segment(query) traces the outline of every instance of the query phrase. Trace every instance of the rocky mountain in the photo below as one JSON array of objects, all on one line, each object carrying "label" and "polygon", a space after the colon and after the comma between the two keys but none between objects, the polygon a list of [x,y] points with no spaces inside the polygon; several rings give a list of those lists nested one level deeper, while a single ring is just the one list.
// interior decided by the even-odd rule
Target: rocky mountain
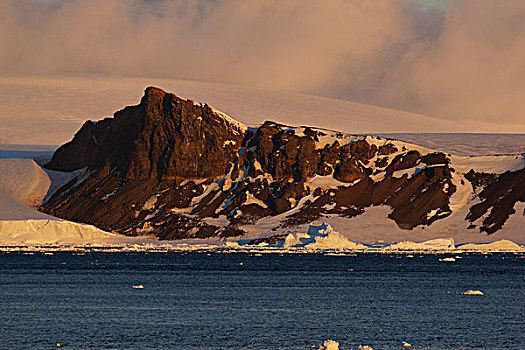
[{"label": "rocky mountain", "polygon": [[525,225],[525,212],[516,213],[515,207],[525,202],[525,161],[523,155],[469,159],[445,154],[395,140],[365,135],[353,135],[312,127],[293,127],[270,122],[254,127],[246,127],[207,105],[181,98],[149,86],[138,105],[125,108],[109,118],[96,122],[87,121],[70,142],[60,147],[46,165],[47,169],[81,174],[61,188],[41,206],[41,210],[49,214],[74,221],[92,224],[104,230],[131,235],[153,234],[162,239],[175,239],[241,236],[274,240],[284,233],[320,219],[348,223],[378,207],[386,209],[384,217],[373,219],[393,222],[400,231],[437,227],[439,222],[452,222],[455,229],[483,234],[491,234],[503,229],[510,216],[518,215]]}]

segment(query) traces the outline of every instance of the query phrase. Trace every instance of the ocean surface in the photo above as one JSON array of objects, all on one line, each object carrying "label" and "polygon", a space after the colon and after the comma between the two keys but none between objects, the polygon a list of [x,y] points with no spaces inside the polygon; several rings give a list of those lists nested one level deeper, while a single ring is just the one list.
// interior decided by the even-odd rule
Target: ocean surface
[{"label": "ocean surface", "polygon": [[[328,339],[338,340],[341,349],[357,348],[360,343],[370,345],[375,349],[399,349],[403,341],[424,349],[525,349],[525,255],[464,253],[454,262],[443,262],[438,260],[449,255],[418,255],[358,254],[354,256],[334,256],[319,254],[270,254],[202,252],[162,253],[87,252],[84,256],[69,252],[56,252],[51,256],[39,251],[31,255],[18,252],[0,252],[0,348],[54,348],[58,342],[66,349],[110,348],[121,349],[306,349]],[[484,296],[461,295],[468,289],[481,290]],[[133,289],[134,285],[143,285],[144,289]]]}]

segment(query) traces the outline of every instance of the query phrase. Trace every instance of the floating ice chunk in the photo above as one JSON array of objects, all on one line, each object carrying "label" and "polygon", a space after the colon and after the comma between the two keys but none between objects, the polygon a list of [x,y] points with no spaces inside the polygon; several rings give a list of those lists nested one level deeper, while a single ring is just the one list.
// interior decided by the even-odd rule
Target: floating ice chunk
[{"label": "floating ice chunk", "polygon": [[452,257],[446,257],[448,258],[443,258],[439,259],[439,261],[446,262],[452,262],[456,261],[456,259]]},{"label": "floating ice chunk", "polygon": [[484,295],[484,293],[482,291],[478,290],[468,290],[462,293],[464,295]]},{"label": "floating ice chunk", "polygon": [[319,350],[339,350],[339,344],[337,341],[331,340],[325,340],[325,341],[319,345]]}]

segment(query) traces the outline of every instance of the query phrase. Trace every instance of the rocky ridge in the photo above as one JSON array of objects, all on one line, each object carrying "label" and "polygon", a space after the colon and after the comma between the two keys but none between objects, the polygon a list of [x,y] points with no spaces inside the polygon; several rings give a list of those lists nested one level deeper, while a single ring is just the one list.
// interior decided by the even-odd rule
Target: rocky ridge
[{"label": "rocky ridge", "polygon": [[[459,208],[469,208],[464,221],[470,229],[491,234],[502,228],[518,202],[525,202],[524,169],[496,174],[488,174],[473,170],[465,173],[456,170],[452,156],[393,140],[365,135],[352,135],[311,127],[294,127],[268,122],[256,127],[247,127],[208,106],[150,87],[146,91],[139,105],[128,107],[99,122],[86,122],[71,141],[58,149],[45,168],[61,171],[82,171],[84,175],[73,180],[57,191],[42,207],[43,212],[70,220],[92,224],[107,231],[114,231],[129,235],[155,234],[159,239],[175,239],[242,236],[257,226],[268,237],[276,235],[283,229],[289,229],[321,219],[336,217],[349,220],[362,214],[369,208],[379,206],[391,208],[389,218],[401,229],[408,230],[431,225],[446,218]],[[458,204],[457,197],[466,193],[468,197]]]}]

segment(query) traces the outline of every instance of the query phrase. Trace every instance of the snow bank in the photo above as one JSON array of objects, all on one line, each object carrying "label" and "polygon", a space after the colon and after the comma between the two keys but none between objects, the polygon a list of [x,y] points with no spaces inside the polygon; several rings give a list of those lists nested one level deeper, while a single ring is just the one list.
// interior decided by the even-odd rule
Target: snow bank
[{"label": "snow bank", "polygon": [[509,240],[500,240],[491,243],[479,244],[474,243],[470,243],[458,246],[457,249],[463,250],[484,251],[525,251],[525,248]]},{"label": "snow bank", "polygon": [[426,241],[419,243],[409,241],[405,241],[397,243],[392,244],[386,247],[385,250],[415,251],[432,251],[453,250],[455,249],[454,238],[446,238],[444,239],[435,239]]},{"label": "snow bank", "polygon": [[90,242],[94,240],[112,238],[118,236],[99,229],[93,226],[71,222],[50,216],[33,209],[42,202],[51,187],[51,181],[48,175],[40,166],[30,159],[0,159],[0,244],[40,244],[73,242],[75,243]]},{"label": "snow bank", "polygon": [[[387,132],[447,132],[470,131],[474,128],[441,119],[379,107],[314,96],[215,83],[150,78],[62,77],[60,79],[40,77],[1,77],[0,84],[3,98],[10,103],[4,103],[0,112],[0,140],[11,143],[63,144],[70,139],[86,119],[94,120],[108,116],[125,106],[137,104],[145,86],[157,86],[177,95],[203,102],[220,110],[247,125],[260,123],[269,118],[278,122],[291,125],[312,125],[332,129],[336,124],[338,129],[354,133]],[[32,91],[31,99],[26,98],[28,91]]]},{"label": "snow bank", "polygon": [[91,225],[80,224],[61,220],[0,220],[0,242],[8,244],[16,243],[22,244],[78,243],[113,237],[116,235],[101,230]]},{"label": "snow bank", "polygon": [[[45,196],[51,183],[50,179],[44,171],[31,159],[0,159],[0,188],[3,198],[7,196],[23,205],[31,207],[40,204],[42,200]],[[2,207],[2,211],[0,211],[0,220],[8,216],[7,208]]]},{"label": "snow bank", "polygon": [[323,222],[321,225],[310,225],[306,233],[293,233],[288,235],[285,239],[283,246],[285,248],[296,247],[300,247],[316,249],[365,249],[366,247],[351,241],[336,231],[329,225]]}]

